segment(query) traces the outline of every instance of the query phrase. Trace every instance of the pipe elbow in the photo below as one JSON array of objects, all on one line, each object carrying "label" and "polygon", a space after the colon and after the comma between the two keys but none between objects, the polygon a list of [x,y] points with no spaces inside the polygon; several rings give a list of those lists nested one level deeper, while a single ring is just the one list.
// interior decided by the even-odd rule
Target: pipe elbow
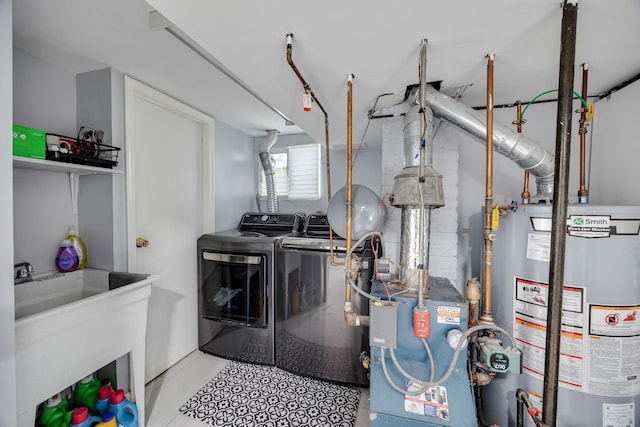
[{"label": "pipe elbow", "polygon": [[347,308],[345,305],[344,318],[345,322],[348,326],[352,327],[356,327],[356,324],[357,316],[352,310],[351,312],[351,307]]},{"label": "pipe elbow", "polygon": [[370,322],[369,316],[359,315],[353,312],[351,302],[345,302],[344,315],[344,319],[346,324],[351,327],[365,326],[369,326]]}]

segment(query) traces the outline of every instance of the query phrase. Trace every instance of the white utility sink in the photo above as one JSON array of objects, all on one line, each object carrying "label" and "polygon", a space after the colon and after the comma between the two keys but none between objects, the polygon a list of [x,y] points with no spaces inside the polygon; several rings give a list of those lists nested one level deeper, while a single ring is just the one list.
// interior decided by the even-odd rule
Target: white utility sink
[{"label": "white utility sink", "polygon": [[134,275],[127,273],[111,273],[107,271],[86,269],[68,273],[53,273],[34,277],[33,281],[15,285],[16,345],[17,404],[19,426],[33,426],[38,404],[104,366],[129,353],[131,397],[139,402],[138,406],[140,427],[144,425],[144,376],[147,309],[151,283],[158,280],[158,275]]}]

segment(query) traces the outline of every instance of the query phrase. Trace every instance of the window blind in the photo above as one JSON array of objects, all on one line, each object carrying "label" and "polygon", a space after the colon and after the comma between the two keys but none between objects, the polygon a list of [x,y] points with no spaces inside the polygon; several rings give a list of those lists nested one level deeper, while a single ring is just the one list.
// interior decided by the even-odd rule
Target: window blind
[{"label": "window blind", "polygon": [[306,145],[290,146],[288,150],[289,157],[288,162],[288,180],[289,184],[288,193],[288,199],[319,200],[321,191],[320,169],[321,157],[320,144],[310,144]]}]

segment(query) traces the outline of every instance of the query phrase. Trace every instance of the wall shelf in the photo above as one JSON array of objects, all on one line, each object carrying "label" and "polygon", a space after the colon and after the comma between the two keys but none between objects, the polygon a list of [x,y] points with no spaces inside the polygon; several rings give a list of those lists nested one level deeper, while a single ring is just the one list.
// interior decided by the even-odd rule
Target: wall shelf
[{"label": "wall shelf", "polygon": [[13,166],[17,168],[31,169],[49,171],[55,172],[74,173],[78,175],[101,174],[123,174],[124,170],[118,170],[114,169],[91,166],[55,161],[30,158],[17,156],[13,156]]},{"label": "wall shelf", "polygon": [[68,173],[69,177],[72,207],[74,214],[78,214],[78,201],[79,177],[85,175],[108,174],[123,174],[125,171],[106,168],[54,161],[30,158],[17,156],[13,156],[13,164],[14,168],[38,170],[55,172]]}]

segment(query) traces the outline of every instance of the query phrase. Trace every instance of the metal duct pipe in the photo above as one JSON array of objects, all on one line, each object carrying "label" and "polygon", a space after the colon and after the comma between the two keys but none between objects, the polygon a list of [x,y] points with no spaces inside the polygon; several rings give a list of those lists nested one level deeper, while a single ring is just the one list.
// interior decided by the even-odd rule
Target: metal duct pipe
[{"label": "metal duct pipe", "polygon": [[549,296],[547,311],[547,320],[542,421],[551,427],[556,427],[561,332],[566,236],[566,226],[568,195],[569,169],[572,116],[574,74],[577,22],[577,0],[565,0],[563,7],[559,75],[559,84],[556,138],[555,180],[553,199],[550,259],[549,272]]},{"label": "metal duct pipe", "polygon": [[267,194],[268,213],[277,213],[279,209],[278,206],[277,193],[274,178],[275,173],[273,167],[270,154],[270,150],[277,140],[279,133],[277,130],[268,130],[264,141],[260,144],[259,151],[259,156],[264,171]]},{"label": "metal duct pipe", "polygon": [[[537,189],[538,193],[535,197],[539,200],[551,200],[553,192],[554,156],[538,143],[524,136],[518,134],[508,127],[499,123],[495,123],[493,133],[494,150],[508,158],[537,177]],[[481,114],[469,107],[441,93],[431,86],[427,84],[424,99],[426,106],[432,110],[435,117],[447,121],[463,130],[479,140],[484,142],[486,135],[486,124],[485,119]]]},{"label": "metal duct pipe", "polygon": [[[433,114],[429,108],[425,108],[423,112],[418,105],[409,110],[405,116],[403,132],[404,151],[404,169],[394,179],[393,197],[392,205],[402,208],[400,246],[400,287],[419,291],[428,292],[428,263],[430,240],[431,209],[439,207],[444,205],[444,196],[442,184],[442,175],[429,164],[424,165],[425,157],[429,160],[431,156],[434,127],[433,120]],[[424,146],[421,150],[421,140],[424,140]]]}]

